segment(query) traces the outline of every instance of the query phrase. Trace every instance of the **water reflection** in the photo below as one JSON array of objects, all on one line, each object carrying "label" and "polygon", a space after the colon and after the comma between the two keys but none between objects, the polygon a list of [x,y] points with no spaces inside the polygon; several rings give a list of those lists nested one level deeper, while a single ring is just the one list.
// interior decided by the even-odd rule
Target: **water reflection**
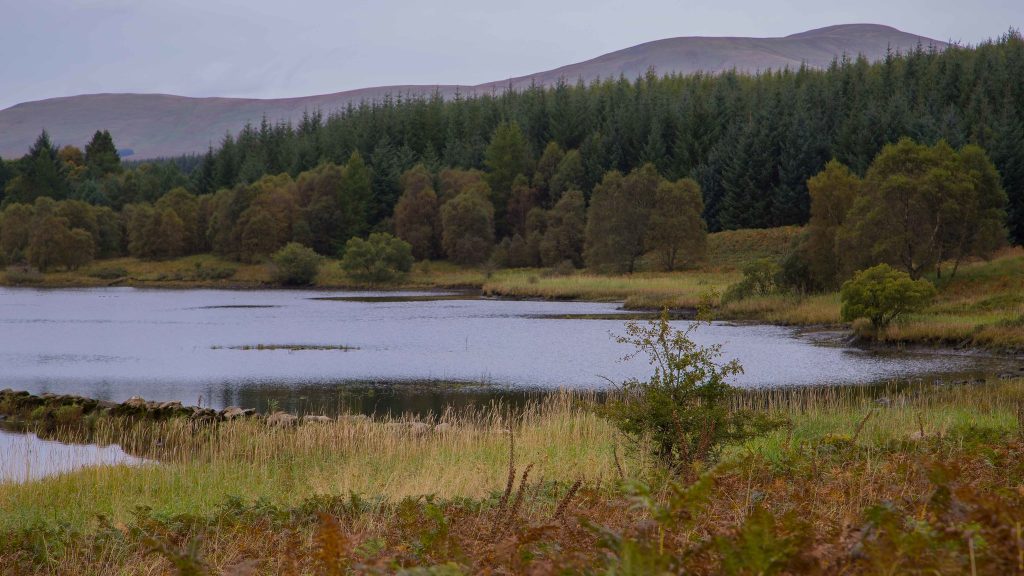
[{"label": "water reflection", "polygon": [[108,465],[140,465],[144,460],[128,455],[116,445],[105,446],[68,444],[42,439],[31,433],[17,433],[0,429],[0,482],[22,482],[73,471],[82,467]]},{"label": "water reflection", "polygon": [[[41,392],[71,393],[119,402],[137,394],[152,400],[174,400],[218,408],[233,404],[262,409],[271,406],[307,412],[350,406],[356,411],[440,409],[447,402],[490,402],[500,396],[514,402],[537,391],[563,388],[601,390],[612,382],[645,375],[650,368],[641,360],[617,362],[628,351],[609,336],[621,332],[628,315],[613,303],[506,301],[435,292],[403,292],[158,290],[110,288],[77,290],[0,289],[0,386]],[[875,353],[843,346],[824,346],[788,327],[718,324],[696,332],[701,344],[722,344],[726,358],[738,358],[746,370],[734,383],[747,387],[864,383],[949,372],[997,370],[988,359],[952,354]]]}]

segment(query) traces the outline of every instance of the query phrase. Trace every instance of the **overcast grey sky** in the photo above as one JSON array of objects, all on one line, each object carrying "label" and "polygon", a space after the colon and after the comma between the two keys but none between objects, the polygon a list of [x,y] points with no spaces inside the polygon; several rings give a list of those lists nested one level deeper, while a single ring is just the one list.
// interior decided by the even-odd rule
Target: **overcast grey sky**
[{"label": "overcast grey sky", "polygon": [[156,92],[195,96],[277,97],[310,95],[385,84],[475,84],[549,69],[647,41],[676,36],[782,36],[828,25],[857,22],[881,23],[936,39],[975,43],[1024,25],[1024,0],[864,0],[836,3],[825,0],[725,0],[703,1],[665,0],[508,0],[500,3],[475,0],[0,0],[0,109],[23,101],[94,92]]}]

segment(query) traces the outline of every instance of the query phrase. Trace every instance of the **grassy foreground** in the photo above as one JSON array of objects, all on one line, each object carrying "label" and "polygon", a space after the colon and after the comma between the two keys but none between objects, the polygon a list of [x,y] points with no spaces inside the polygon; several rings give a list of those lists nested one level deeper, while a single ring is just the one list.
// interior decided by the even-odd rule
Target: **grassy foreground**
[{"label": "grassy foreground", "polygon": [[[684,481],[674,481],[591,410],[587,397],[553,396],[511,420],[499,408],[445,415],[427,425],[356,418],[280,430],[236,421],[197,431],[182,421],[97,431],[162,463],[138,467],[95,468],[31,483],[0,485],[0,574],[325,574],[380,573],[439,574],[498,573],[733,574],[1024,573],[1024,378],[975,384],[779,390],[743,393],[735,404],[783,417],[791,424],[767,436],[728,449],[717,466],[696,470]],[[515,452],[510,467],[510,429]]]}]

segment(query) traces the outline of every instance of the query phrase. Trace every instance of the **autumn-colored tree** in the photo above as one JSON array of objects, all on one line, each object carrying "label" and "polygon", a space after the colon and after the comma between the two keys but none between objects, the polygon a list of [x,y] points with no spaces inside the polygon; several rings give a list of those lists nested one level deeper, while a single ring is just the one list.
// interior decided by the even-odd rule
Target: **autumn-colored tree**
[{"label": "autumn-colored tree", "polygon": [[565,152],[557,142],[549,142],[538,160],[532,181],[532,186],[536,191],[538,202],[545,207],[550,207],[559,199],[551,195],[551,183],[557,172],[565,156]]},{"label": "autumn-colored tree", "polygon": [[92,234],[85,230],[77,228],[70,230],[65,238],[64,255],[63,264],[70,270],[77,270],[82,266],[89,264],[95,258],[95,245]]},{"label": "autumn-colored tree", "polygon": [[439,256],[441,232],[439,204],[437,195],[433,187],[433,177],[424,165],[420,164],[405,173],[402,178],[403,193],[395,206],[394,221],[396,235],[411,245],[412,253],[416,259],[425,260]]},{"label": "autumn-colored tree", "polygon": [[54,215],[66,219],[68,229],[82,229],[89,233],[93,239],[95,245],[100,241],[98,224],[94,207],[80,200],[67,200],[56,203]]},{"label": "autumn-colored tree", "polygon": [[97,225],[98,239],[96,246],[96,257],[101,259],[121,256],[124,249],[124,226],[120,215],[109,207],[100,206],[94,208]]},{"label": "autumn-colored tree", "polygon": [[186,232],[184,223],[173,210],[167,209],[162,210],[156,209],[154,213],[154,217],[151,226],[155,235],[154,242],[156,247],[155,258],[175,258],[184,255],[186,243]]},{"label": "autumn-colored tree", "polygon": [[572,190],[563,195],[548,213],[546,219],[547,227],[540,244],[539,250],[542,263],[546,266],[554,266],[566,261],[570,262],[576,267],[580,267],[584,264],[582,255],[586,224],[586,208],[583,193],[577,190]]},{"label": "autumn-colored tree", "polygon": [[533,172],[533,160],[528,143],[518,124],[514,122],[503,122],[496,128],[485,154],[485,164],[488,169],[486,179],[492,190],[491,202],[496,208],[495,220],[498,233],[504,236],[508,231],[505,212],[514,182],[521,176],[526,177]]},{"label": "autumn-colored tree", "polygon": [[484,190],[489,199],[491,192],[484,173],[478,170],[444,169],[439,172],[437,177],[439,201],[442,205],[465,191],[473,189]]},{"label": "autumn-colored tree", "polygon": [[652,164],[646,164],[626,176],[616,171],[607,173],[600,184],[594,189],[587,218],[584,258],[588,266],[595,269],[616,272],[633,272],[636,268],[637,260],[643,255],[650,212],[661,178]]},{"label": "autumn-colored tree", "polygon": [[489,200],[480,193],[471,190],[462,193],[443,205],[441,211],[444,250],[450,260],[460,264],[480,264],[488,258],[494,242],[494,209]]},{"label": "autumn-colored tree", "polygon": [[269,211],[259,205],[252,205],[242,216],[238,221],[241,228],[241,248],[240,257],[243,262],[258,262],[272,254],[286,244],[289,239],[287,234],[283,230],[283,224],[275,219]]},{"label": "autumn-colored tree", "polygon": [[527,231],[527,217],[530,211],[538,205],[537,199],[538,195],[537,191],[529,185],[524,177],[518,177],[513,184],[508,203],[506,214],[509,234],[516,234],[525,235]]},{"label": "autumn-colored tree", "polygon": [[5,208],[0,219],[0,249],[4,259],[9,263],[23,260],[31,237],[33,220],[36,214],[32,205],[17,203],[12,203]]},{"label": "autumn-colored tree", "polygon": [[808,180],[807,184],[810,197],[810,218],[807,228],[807,237],[801,249],[801,257],[806,261],[808,272],[816,285],[823,287],[835,287],[839,281],[844,267],[842,263],[847,255],[837,249],[836,238],[846,221],[848,213],[856,200],[862,193],[863,183],[850,169],[836,160],[832,160],[826,165],[824,170]]},{"label": "autumn-colored tree", "polygon": [[324,164],[313,170],[300,174],[296,183],[300,197],[305,199],[304,219],[308,225],[312,241],[312,248],[322,255],[336,254],[344,244],[348,237],[344,228],[344,218],[340,197],[343,175],[342,167],[332,164]]},{"label": "autumn-colored tree", "polygon": [[201,251],[205,243],[199,227],[199,203],[197,197],[182,187],[176,187],[160,198],[155,204],[155,208],[160,211],[167,210],[172,210],[181,221],[183,226],[183,252],[187,254],[197,253]]},{"label": "autumn-colored tree", "polygon": [[926,271],[937,270],[944,259],[954,258],[957,263],[966,256],[980,256],[991,252],[1005,237],[1005,196],[994,177],[989,161],[980,150],[971,147],[960,154],[943,141],[931,147],[902,138],[898,143],[885,146],[872,163],[865,180],[864,192],[854,203],[837,240],[839,250],[851,256],[844,261],[847,271],[880,263],[889,263],[900,267],[916,279]]},{"label": "autumn-colored tree", "polygon": [[95,252],[92,237],[87,231],[79,229],[69,230],[66,219],[52,215],[48,215],[34,220],[27,250],[27,258],[29,263],[40,271],[45,272],[55,267],[62,266],[68,269],[74,269],[91,261]]},{"label": "autumn-colored tree", "polygon": [[999,173],[983,149],[975,145],[968,145],[959,151],[960,170],[967,173],[971,186],[959,188],[964,194],[957,198],[947,198],[943,205],[945,223],[943,232],[941,261],[953,260],[952,274],[955,275],[960,264],[966,258],[988,256],[1007,243],[1007,231],[1006,227],[1008,198],[1001,185]]},{"label": "autumn-colored tree", "polygon": [[681,263],[691,265],[705,256],[707,235],[706,224],[702,218],[703,202],[700,188],[696,181],[689,179],[683,179],[675,182],[662,181],[656,189],[646,237],[647,248],[656,251],[659,255],[665,270],[672,271]]},{"label": "autumn-colored tree", "polygon": [[131,204],[124,207],[124,213],[128,246],[128,253],[132,256],[138,258],[154,258],[157,251],[154,238],[151,232],[151,223],[154,218],[155,211],[151,205],[143,203],[144,204]]}]

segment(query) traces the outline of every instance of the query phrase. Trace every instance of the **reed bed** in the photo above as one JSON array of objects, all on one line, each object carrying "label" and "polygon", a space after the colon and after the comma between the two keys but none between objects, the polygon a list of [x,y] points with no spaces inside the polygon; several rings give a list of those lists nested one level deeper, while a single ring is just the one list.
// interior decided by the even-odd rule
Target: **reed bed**
[{"label": "reed bed", "polygon": [[498,275],[484,284],[482,292],[486,295],[553,299],[578,299],[608,301],[627,300],[627,307],[659,308],[666,306],[674,308],[693,308],[699,305],[708,294],[720,293],[727,287],[740,279],[741,275],[735,272],[717,272],[695,271],[675,273],[647,273],[614,276],[583,273],[559,276],[545,276],[534,271],[517,271]]},{"label": "reed bed", "polygon": [[96,468],[22,485],[0,484],[0,572],[60,574],[388,574],[414,567],[433,567],[425,573],[655,573],[660,565],[686,573],[902,573],[918,569],[928,573],[1016,573],[1023,511],[1024,378],[940,384],[919,381],[870,386],[784,388],[740,391],[731,407],[781,416],[789,425],[730,449],[694,483],[680,484],[626,442],[594,412],[598,397],[572,393],[555,394],[516,411],[498,404],[419,419],[342,417],[333,422],[274,429],[254,421],[232,422],[200,430],[185,422],[99,425],[93,437],[119,443],[161,463],[138,467]]},{"label": "reed bed", "polygon": [[[257,420],[228,422],[215,426],[197,425],[182,419],[154,422],[100,421],[90,436],[95,443],[120,445],[128,452],[158,463],[139,466],[96,467],[27,484],[0,484],[0,509],[10,512],[0,517],[0,530],[53,521],[81,525],[97,515],[126,519],[138,505],[145,505],[168,514],[201,513],[233,496],[265,500],[281,506],[294,505],[313,494],[362,494],[386,500],[428,494],[441,498],[461,497],[480,498],[504,486],[510,435],[514,437],[519,458],[534,464],[534,477],[562,481],[610,479],[617,474],[614,447],[621,442],[612,426],[588,408],[593,396],[566,393],[553,395],[514,410],[500,404],[445,413],[419,420],[406,416],[372,419],[350,415],[328,422],[284,428],[269,427]],[[620,455],[620,464],[637,473],[648,465],[640,454]]]}]

